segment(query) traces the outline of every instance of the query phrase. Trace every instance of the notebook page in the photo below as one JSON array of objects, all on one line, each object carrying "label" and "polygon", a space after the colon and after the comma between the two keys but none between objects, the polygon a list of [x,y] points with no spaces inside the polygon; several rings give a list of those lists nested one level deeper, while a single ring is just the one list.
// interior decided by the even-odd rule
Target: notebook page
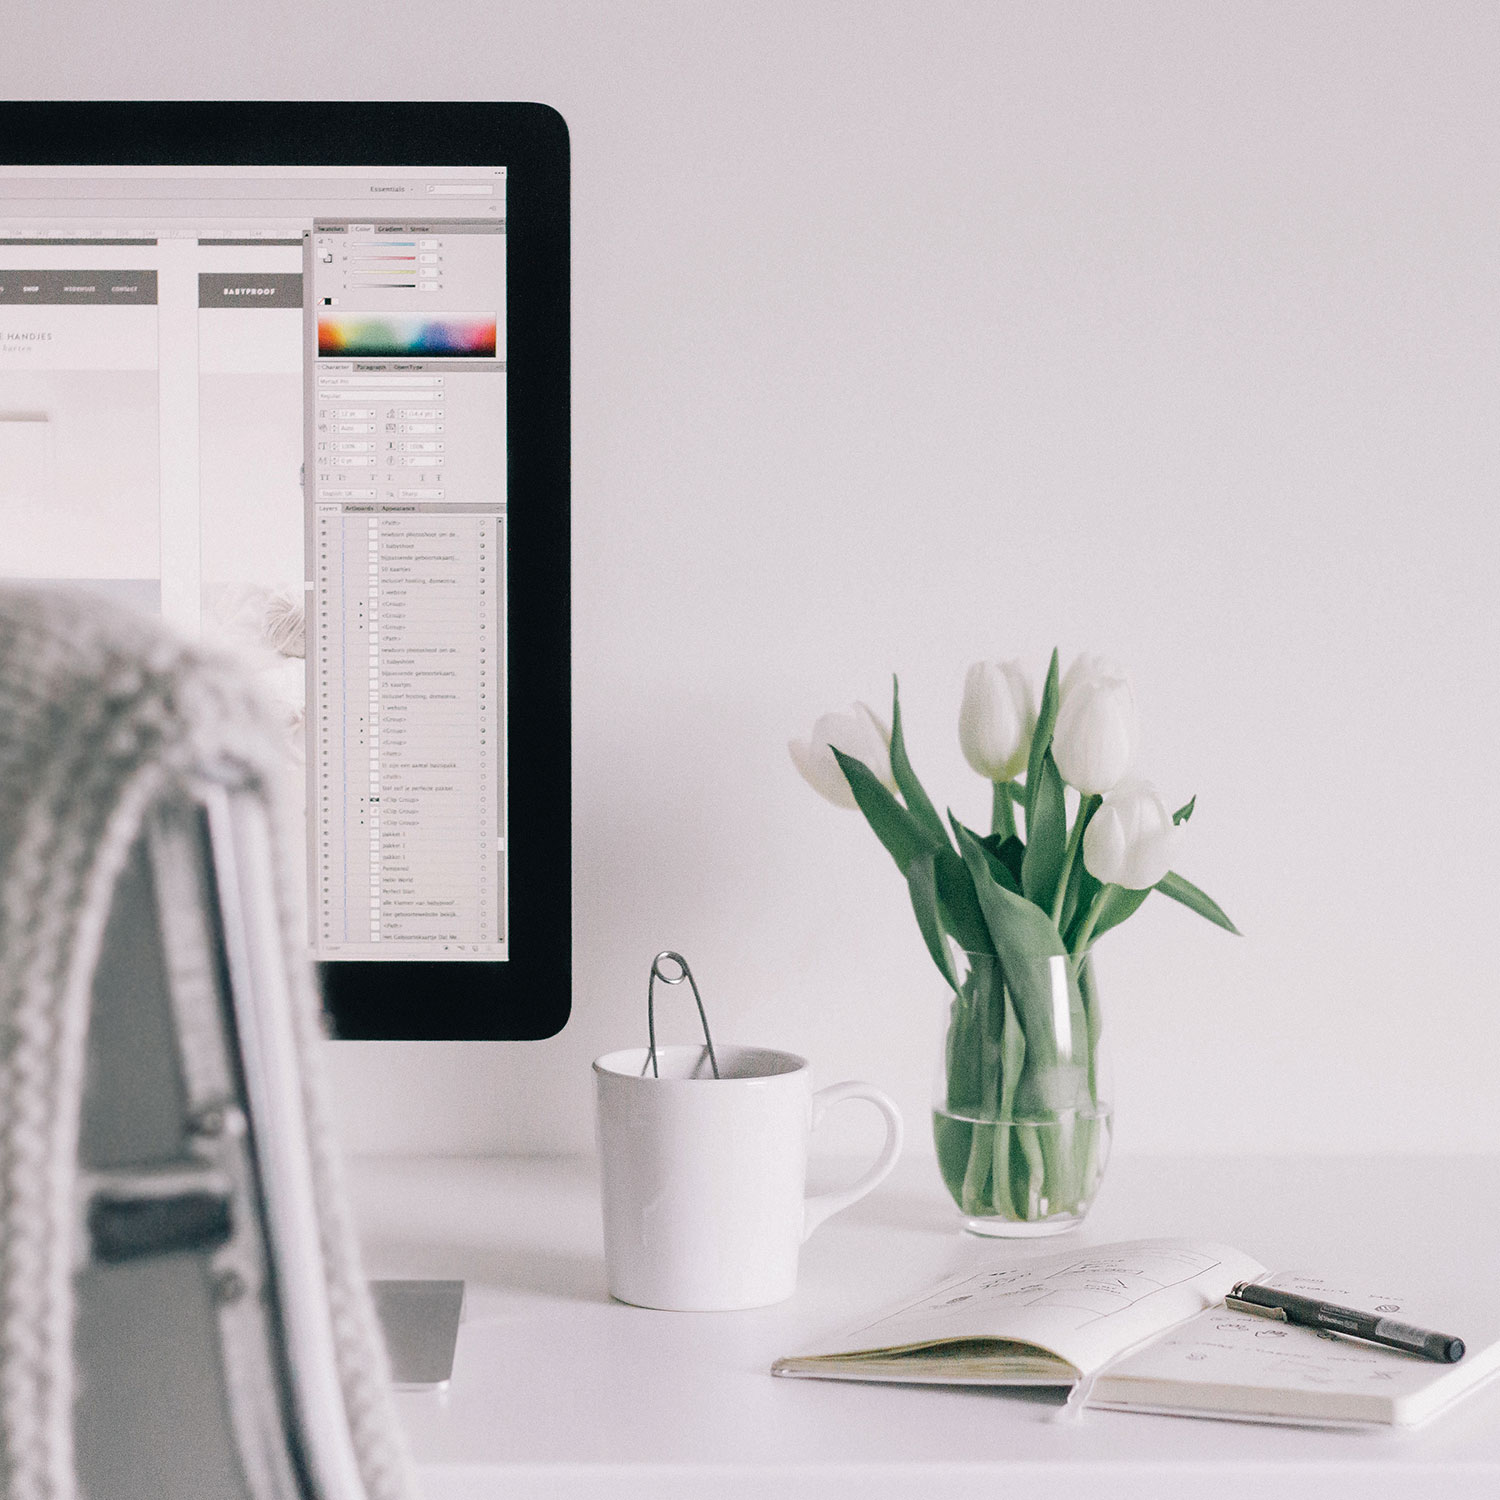
[{"label": "notebook page", "polygon": [[1243,1253],[1215,1242],[1161,1239],[1078,1248],[1021,1263],[959,1274],[912,1302],[847,1332],[814,1353],[824,1355],[929,1344],[947,1339],[999,1338],[1039,1345],[1087,1373],[1140,1340],[1168,1328],[1219,1301],[1236,1281],[1261,1275],[1264,1268]]},{"label": "notebook page", "polygon": [[1458,1364],[1445,1364],[1352,1338],[1214,1307],[1122,1360],[1101,1377],[1092,1396],[1095,1404],[1157,1405],[1234,1414],[1338,1419],[1357,1422],[1400,1423],[1417,1422],[1500,1368],[1500,1344],[1493,1318],[1442,1306],[1443,1299],[1418,1300],[1386,1286],[1375,1289],[1297,1272],[1270,1277],[1268,1283],[1307,1296],[1430,1326],[1467,1338],[1468,1351]]}]

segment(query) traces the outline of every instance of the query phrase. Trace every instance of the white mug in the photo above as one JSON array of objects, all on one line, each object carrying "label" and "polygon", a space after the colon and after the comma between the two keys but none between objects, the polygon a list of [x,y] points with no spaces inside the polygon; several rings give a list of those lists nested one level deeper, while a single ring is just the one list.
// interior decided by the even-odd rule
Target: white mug
[{"label": "white mug", "polygon": [[[647,1048],[621,1050],[596,1059],[597,1131],[602,1173],[602,1201],[608,1286],[613,1297],[636,1306],[687,1311],[732,1310],[771,1305],[794,1294],[800,1245],[824,1220],[870,1192],[893,1169],[904,1132],[898,1110],[887,1094],[863,1082],[844,1082],[812,1092],[808,1062],[792,1053],[745,1047],[718,1048],[719,1079],[713,1076],[706,1050],[698,1045],[657,1048],[659,1076],[652,1076]],[[852,1186],[840,1191],[805,1197],[808,1139],[829,1106],[853,1097],[872,1101],[886,1118],[886,1139],[877,1161]]]}]

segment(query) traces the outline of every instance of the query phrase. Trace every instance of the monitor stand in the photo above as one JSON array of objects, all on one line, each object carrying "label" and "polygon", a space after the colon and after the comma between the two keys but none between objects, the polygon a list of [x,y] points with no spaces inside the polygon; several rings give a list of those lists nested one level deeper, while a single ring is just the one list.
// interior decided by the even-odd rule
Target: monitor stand
[{"label": "monitor stand", "polygon": [[446,1388],[451,1379],[457,1335],[464,1302],[464,1283],[460,1280],[375,1280],[370,1283],[376,1310],[384,1332],[395,1390],[429,1390]]}]

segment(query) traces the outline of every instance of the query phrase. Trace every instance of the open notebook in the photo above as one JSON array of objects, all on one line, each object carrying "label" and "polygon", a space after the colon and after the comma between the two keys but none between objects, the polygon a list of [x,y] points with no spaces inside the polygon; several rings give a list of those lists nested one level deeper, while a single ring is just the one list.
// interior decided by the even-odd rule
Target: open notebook
[{"label": "open notebook", "polygon": [[1073,1385],[1091,1379],[1088,1404],[1118,1409],[1289,1422],[1407,1425],[1424,1420],[1500,1367],[1500,1311],[1431,1306],[1386,1289],[1348,1286],[1293,1272],[1267,1278],[1271,1283],[1330,1301],[1408,1318],[1464,1337],[1469,1350],[1458,1364],[1445,1365],[1361,1341],[1232,1312],[1221,1301],[1237,1280],[1265,1278],[1265,1268],[1241,1252],[1214,1242],[1160,1238],[1055,1253],[1012,1266],[961,1273],[921,1296],[847,1331],[818,1352],[778,1359],[772,1373],[783,1376],[960,1385]]}]

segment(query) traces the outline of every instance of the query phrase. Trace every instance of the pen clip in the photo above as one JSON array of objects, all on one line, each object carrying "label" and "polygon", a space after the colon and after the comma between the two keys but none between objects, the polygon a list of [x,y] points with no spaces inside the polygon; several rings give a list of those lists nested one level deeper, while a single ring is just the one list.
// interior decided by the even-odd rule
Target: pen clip
[{"label": "pen clip", "polygon": [[1240,1298],[1231,1293],[1226,1295],[1224,1300],[1226,1307],[1233,1311],[1255,1315],[1285,1322],[1288,1321],[1286,1310],[1278,1307],[1272,1307]]}]

